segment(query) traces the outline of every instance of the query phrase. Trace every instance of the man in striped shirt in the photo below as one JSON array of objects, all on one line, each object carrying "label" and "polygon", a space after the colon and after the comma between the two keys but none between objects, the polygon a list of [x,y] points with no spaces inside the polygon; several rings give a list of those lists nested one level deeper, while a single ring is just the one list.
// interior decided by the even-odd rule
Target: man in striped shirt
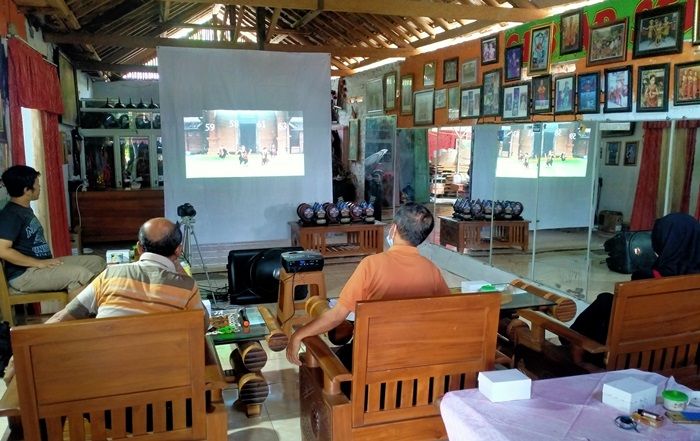
[{"label": "man in striped shirt", "polygon": [[187,275],[179,264],[178,259],[182,251],[182,233],[179,226],[164,218],[153,218],[143,224],[139,231],[137,244],[140,257],[137,262],[109,266],[97,277],[74,299],[62,310],[58,312],[45,323],[51,323],[84,318],[94,315],[98,318],[115,317],[139,314],[170,312],[203,308],[198,287],[193,279]]}]

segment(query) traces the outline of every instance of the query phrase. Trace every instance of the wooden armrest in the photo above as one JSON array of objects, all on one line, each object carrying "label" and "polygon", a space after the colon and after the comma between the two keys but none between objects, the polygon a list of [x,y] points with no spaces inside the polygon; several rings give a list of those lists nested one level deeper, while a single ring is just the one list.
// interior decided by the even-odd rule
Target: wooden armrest
[{"label": "wooden armrest", "polygon": [[340,383],[346,381],[352,381],[352,374],[342,363],[334,352],[317,336],[312,336],[304,339],[303,342],[306,348],[307,356],[311,356],[317,361],[319,366],[324,373],[324,388],[328,393],[335,394],[340,393]]},{"label": "wooden armrest", "polygon": [[579,346],[589,353],[604,353],[608,351],[608,347],[573,330],[556,320],[539,311],[525,310],[518,311],[520,317],[531,322],[531,330],[534,338],[531,343],[534,345],[533,349],[540,350],[543,342],[546,330],[566,339],[574,345]]},{"label": "wooden armrest", "polygon": [[17,388],[16,377],[14,377],[7,386],[7,388],[4,394],[0,400],[0,417],[15,416],[20,416],[20,412],[18,394]]},{"label": "wooden armrest", "polygon": [[214,391],[224,389],[228,383],[226,382],[222,367],[214,345],[210,337],[205,337],[205,386],[206,390]]}]

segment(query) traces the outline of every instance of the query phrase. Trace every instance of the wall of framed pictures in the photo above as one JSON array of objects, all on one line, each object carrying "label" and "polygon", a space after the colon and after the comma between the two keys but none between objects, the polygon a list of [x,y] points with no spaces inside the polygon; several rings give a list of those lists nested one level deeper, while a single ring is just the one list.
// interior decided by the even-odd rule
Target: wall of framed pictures
[{"label": "wall of framed pictures", "polygon": [[[700,15],[696,11],[700,0],[663,2],[661,7],[645,0],[622,1],[609,0],[602,3],[522,25],[507,31],[436,51],[407,58],[401,65],[400,75],[421,78],[428,72],[430,88],[437,90],[459,85],[459,89],[481,87],[481,112],[434,107],[433,126],[496,123],[513,118],[512,105],[506,110],[507,101],[500,90],[520,81],[530,83],[530,100],[528,112],[516,112],[517,119],[530,121],[619,120],[641,119],[636,112],[651,112],[644,119],[666,116],[681,117],[688,114],[687,105],[700,105],[700,64],[695,51],[700,43]],[[549,99],[542,97],[535,103],[535,93],[548,90],[541,80],[550,74]],[[398,127],[412,127],[415,123],[410,116],[398,116]],[[488,92],[498,71],[498,98]],[[552,65],[569,64],[568,73],[558,74]],[[413,91],[418,92],[425,88],[422,81],[413,81]],[[444,80],[454,81],[456,65],[458,82],[450,84]],[[534,83],[535,78],[539,78],[537,88]]]}]

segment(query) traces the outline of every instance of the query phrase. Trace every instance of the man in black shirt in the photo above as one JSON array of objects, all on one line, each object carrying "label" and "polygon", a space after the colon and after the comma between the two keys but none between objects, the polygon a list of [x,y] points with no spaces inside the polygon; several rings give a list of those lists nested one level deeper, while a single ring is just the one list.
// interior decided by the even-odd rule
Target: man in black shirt
[{"label": "man in black shirt", "polygon": [[19,291],[31,292],[68,290],[70,295],[74,296],[105,268],[105,260],[98,256],[69,256],[58,258],[53,258],[49,245],[45,237],[43,228],[30,206],[31,201],[39,199],[40,189],[39,172],[28,166],[19,165],[8,168],[2,175],[2,180],[11,198],[7,205],[0,212],[0,259],[5,260],[5,273],[11,287]]}]

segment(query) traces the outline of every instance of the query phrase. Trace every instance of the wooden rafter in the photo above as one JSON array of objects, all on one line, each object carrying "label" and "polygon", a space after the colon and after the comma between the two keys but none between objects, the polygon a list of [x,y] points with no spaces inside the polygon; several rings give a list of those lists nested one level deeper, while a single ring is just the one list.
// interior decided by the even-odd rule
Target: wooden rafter
[{"label": "wooden rafter", "polygon": [[[99,46],[107,46],[139,48],[155,48],[159,46],[205,48],[238,49],[257,50],[257,45],[253,44],[165,38],[143,37],[124,35],[116,35],[77,33],[58,34],[54,33],[45,33],[44,38],[47,42],[63,44],[82,44],[86,42],[91,42]],[[416,49],[402,48],[388,48],[319,46],[276,45],[266,44],[264,50],[290,52],[303,52],[328,53],[341,56],[382,58],[391,57],[403,57],[417,54]]]},{"label": "wooden rafter", "polygon": [[281,8],[275,8],[271,17],[267,35],[266,43],[270,43],[271,39],[272,39],[273,35],[277,33],[277,23],[281,14]]},{"label": "wooden rafter", "polygon": [[410,17],[425,17],[436,16],[446,19],[463,19],[490,20],[514,22],[528,22],[548,17],[548,11],[539,9],[511,8],[488,6],[478,6],[470,4],[440,3],[427,0],[379,0],[324,0],[320,2],[316,0],[171,0],[180,2],[214,4],[233,4],[253,6],[274,7],[315,11],[319,9],[326,11],[357,13],[364,13]]}]

